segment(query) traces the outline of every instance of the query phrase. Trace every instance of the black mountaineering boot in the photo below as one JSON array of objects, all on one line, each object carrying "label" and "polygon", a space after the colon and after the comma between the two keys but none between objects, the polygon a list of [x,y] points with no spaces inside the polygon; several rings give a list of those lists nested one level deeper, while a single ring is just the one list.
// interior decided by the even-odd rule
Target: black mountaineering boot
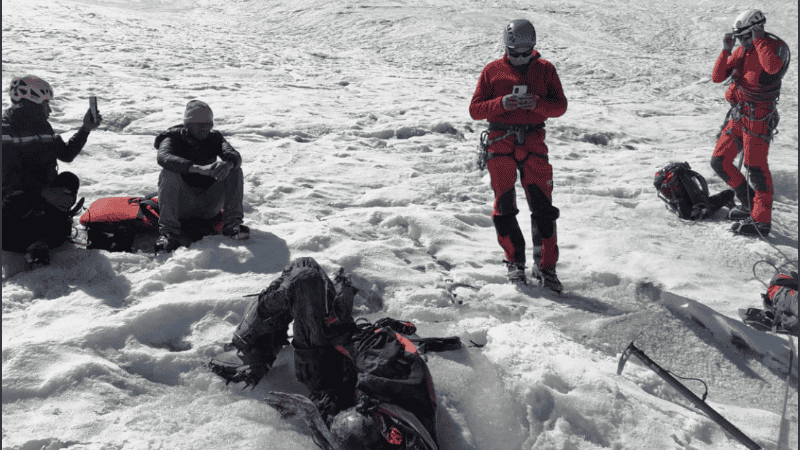
[{"label": "black mountaineering boot", "polygon": [[544,287],[557,293],[561,293],[563,289],[563,286],[557,277],[555,269],[540,269],[534,266],[532,276],[538,280],[539,287]]},{"label": "black mountaineering boot", "polygon": [[507,276],[510,283],[525,285],[527,284],[527,279],[525,273],[525,267],[524,263],[517,263],[506,261],[504,261],[507,266],[508,270]]},{"label": "black mountaineering boot", "polygon": [[728,219],[736,221],[747,219],[750,215],[754,197],[755,191],[750,188],[746,182],[741,184],[741,185],[734,189],[736,196],[740,203],[741,204],[730,210],[728,214]]},{"label": "black mountaineering boot", "polygon": [[756,222],[750,217],[747,218],[739,222],[733,224],[731,230],[736,234],[748,236],[765,237],[771,232],[771,223],[764,223]]}]

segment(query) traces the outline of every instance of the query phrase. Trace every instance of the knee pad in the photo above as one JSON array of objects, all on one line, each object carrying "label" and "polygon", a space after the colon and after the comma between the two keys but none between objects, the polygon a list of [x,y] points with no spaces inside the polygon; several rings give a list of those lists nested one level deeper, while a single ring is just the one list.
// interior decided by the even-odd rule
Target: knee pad
[{"label": "knee pad", "polygon": [[715,172],[724,182],[728,183],[730,180],[730,176],[724,171],[723,167],[724,161],[724,157],[720,156],[715,156],[711,158],[710,165]]},{"label": "knee pad", "polygon": [[494,223],[497,234],[501,236],[508,236],[514,233],[514,232],[518,227],[516,220],[516,215],[506,215],[502,216],[494,216],[492,219]]},{"label": "knee pad", "polygon": [[555,220],[560,216],[560,210],[552,205],[552,201],[539,187],[534,184],[532,184],[525,187],[527,192],[529,205],[532,215],[540,218],[544,220]]},{"label": "knee pad", "polygon": [[499,214],[499,216],[513,216],[517,214],[518,210],[516,206],[516,195],[515,188],[513,188],[508,191],[502,194],[496,198],[495,205],[495,213]]},{"label": "knee pad", "polygon": [[755,167],[744,165],[748,170],[750,174],[750,180],[755,190],[764,192],[771,191],[771,187],[768,183],[767,178],[768,168],[766,174],[764,169],[760,167]]}]

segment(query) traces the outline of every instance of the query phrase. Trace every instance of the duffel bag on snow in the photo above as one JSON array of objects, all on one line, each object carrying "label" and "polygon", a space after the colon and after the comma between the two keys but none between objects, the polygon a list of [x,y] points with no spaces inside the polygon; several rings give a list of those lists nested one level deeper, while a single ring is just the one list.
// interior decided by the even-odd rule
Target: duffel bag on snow
[{"label": "duffel bag on snow", "polygon": [[707,183],[703,176],[692,170],[687,162],[682,163],[671,163],[656,173],[654,183],[659,198],[666,203],[667,209],[675,213],[679,218],[687,220],[700,220],[711,216],[724,206],[733,206],[734,191],[729,189],[710,197]]},{"label": "duffel bag on snow", "polygon": [[134,241],[138,234],[146,232],[157,232],[159,208],[155,194],[144,197],[112,197],[96,200],[80,218],[80,223],[87,229],[87,249],[102,249],[112,251],[124,251],[131,252]]}]

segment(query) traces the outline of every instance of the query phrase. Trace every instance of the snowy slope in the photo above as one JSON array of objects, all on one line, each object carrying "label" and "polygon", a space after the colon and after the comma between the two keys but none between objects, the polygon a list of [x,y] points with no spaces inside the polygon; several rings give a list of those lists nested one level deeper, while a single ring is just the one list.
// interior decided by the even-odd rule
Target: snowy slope
[{"label": "snowy slope", "polygon": [[[617,3],[603,0],[551,1],[523,7],[512,1],[407,0],[358,2],[156,1],[2,0],[2,86],[17,74],[34,73],[50,81],[55,91],[53,126],[67,137],[77,129],[91,94],[97,95],[105,121],[73,163],[59,166],[80,176],[85,199],[144,194],[155,190],[159,171],[152,142],[158,132],[180,122],[186,101],[197,97],[211,104],[218,128],[244,157],[246,222],[254,231],[245,244],[214,236],[169,255],[107,253],[67,245],[55,251],[51,266],[24,273],[20,256],[3,251],[2,444],[3,449],[316,448],[302,424],[283,420],[261,400],[269,389],[307,393],[293,376],[291,351],[283,351],[267,379],[251,392],[225,385],[202,365],[220,354],[254,293],[261,291],[294,257],[313,256],[330,272],[344,266],[362,292],[356,303],[360,314],[414,320],[422,337],[456,335],[484,346],[429,356],[441,408],[442,449],[520,450],[603,449],[734,449],[743,447],[650,370],[631,359],[621,377],[616,374],[618,356],[631,341],[663,367],[685,377],[702,378],[709,386],[708,403],[765,449],[776,449],[785,378],[790,373],[789,448],[797,449],[797,356],[789,368],[787,341],[742,326],[736,309],[758,305],[770,272],[758,259],[779,265],[798,258],[797,70],[786,73],[780,105],[781,123],[769,160],[776,189],[770,242],[733,236],[723,217],[690,225],[666,211],[652,188],[653,173],[671,161],[686,161],[706,178],[713,193],[725,188],[708,164],[727,106],[724,89],[709,80],[724,34],[739,11],[756,6],[767,15],[767,30],[783,37],[797,56],[797,3],[765,0],[756,5],[715,0]],[[537,27],[540,53],[556,66],[570,104],[565,116],[547,122],[550,161],[554,168],[554,202],[561,210],[559,275],[567,290],[564,296],[507,285],[490,216],[492,197],[487,174],[474,170],[474,150],[485,123],[471,121],[467,108],[483,65],[501,56],[500,32],[508,19],[530,18]],[[525,211],[519,217],[525,235],[529,229]],[[700,395],[703,385],[686,381]]]}]

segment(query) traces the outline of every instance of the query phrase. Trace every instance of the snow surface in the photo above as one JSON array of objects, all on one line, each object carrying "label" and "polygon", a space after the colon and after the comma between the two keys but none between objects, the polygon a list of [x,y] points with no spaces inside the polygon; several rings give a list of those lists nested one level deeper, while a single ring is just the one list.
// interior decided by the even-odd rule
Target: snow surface
[{"label": "snow surface", "polygon": [[[768,241],[733,236],[722,216],[695,225],[679,220],[655,197],[653,173],[671,161],[686,161],[706,178],[713,193],[726,188],[708,164],[727,106],[723,87],[709,80],[724,34],[740,11],[757,6],[767,15],[767,30],[785,39],[797,57],[797,2],[764,0],[755,4],[717,0],[612,2],[607,0],[546,1],[524,6],[516,1],[391,0],[322,2],[142,0],[2,0],[2,86],[14,76],[32,72],[52,82],[56,96],[51,124],[68,138],[77,128],[93,93],[106,120],[73,163],[59,166],[78,174],[87,203],[102,197],[141,195],[155,190],[159,171],[152,145],[155,134],[180,122],[186,101],[197,97],[212,105],[218,128],[244,157],[245,217],[253,236],[244,244],[214,236],[169,255],[107,253],[68,244],[54,252],[51,266],[25,272],[19,255],[3,252],[2,315],[2,448],[7,449],[315,449],[304,425],[282,419],[261,400],[269,389],[307,393],[293,376],[291,351],[282,352],[269,376],[252,392],[226,385],[203,367],[209,358],[221,355],[250,300],[294,257],[313,256],[330,272],[344,266],[362,290],[357,311],[373,319],[388,316],[415,321],[420,336],[455,336],[483,345],[427,357],[441,402],[441,449],[719,449],[745,448],[634,357],[617,376],[618,356],[631,341],[667,370],[708,383],[708,404],[765,449],[776,449],[785,383],[790,375],[788,448],[798,449],[797,357],[790,369],[788,340],[744,327],[736,309],[757,306],[771,270],[758,259],[779,265],[798,258],[798,89],[796,63],[784,78],[780,132],[771,146],[770,165],[775,185],[773,230]],[[490,219],[492,196],[487,174],[474,170],[474,148],[486,123],[471,120],[467,108],[483,65],[501,56],[500,32],[507,21],[525,17],[535,22],[541,55],[556,66],[570,104],[566,114],[547,123],[561,254],[558,268],[565,296],[504,284],[503,258]],[[525,210],[518,218],[525,234],[530,227]],[[702,384],[684,381],[699,396]]]}]

